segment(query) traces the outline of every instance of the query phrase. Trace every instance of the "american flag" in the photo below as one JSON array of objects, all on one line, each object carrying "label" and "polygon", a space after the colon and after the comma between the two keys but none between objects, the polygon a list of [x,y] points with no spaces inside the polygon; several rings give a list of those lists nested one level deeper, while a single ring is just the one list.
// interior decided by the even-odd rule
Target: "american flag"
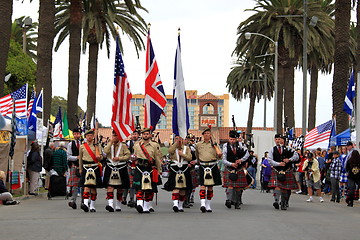
[{"label": "american flag", "polygon": [[25,84],[19,89],[14,92],[7,95],[2,98],[0,98],[0,113],[4,116],[9,116],[9,118],[12,114],[13,108],[13,99],[15,102],[16,116],[19,117],[26,117],[27,115],[27,84]]},{"label": "american flag", "polygon": [[36,94],[34,90],[32,92],[28,106],[27,117],[29,118],[32,111],[32,108]]},{"label": "american flag", "polygon": [[316,127],[306,134],[305,138],[304,147],[305,148],[307,148],[316,144],[324,141],[329,140],[331,132],[332,126],[332,120],[330,120]]},{"label": "american flag", "polygon": [[115,65],[113,98],[111,126],[117,134],[121,142],[128,137],[135,129],[133,116],[131,110],[131,106],[130,101],[132,97],[132,94],[130,90],[130,86],[124,69],[124,65],[120,51],[118,40],[116,38],[116,48]]},{"label": "american flag", "polygon": [[144,118],[144,127],[147,128],[151,127],[154,129],[160,118],[161,114],[164,114],[164,110],[167,101],[162,83],[160,77],[159,71],[155,57],[150,37],[150,31],[149,31],[147,39],[146,65],[145,95],[144,103],[145,107]]}]

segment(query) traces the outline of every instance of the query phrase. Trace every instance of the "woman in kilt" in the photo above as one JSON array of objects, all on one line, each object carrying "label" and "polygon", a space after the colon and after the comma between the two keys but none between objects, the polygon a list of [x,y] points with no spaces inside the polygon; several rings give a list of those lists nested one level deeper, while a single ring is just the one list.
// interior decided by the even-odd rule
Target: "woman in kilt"
[{"label": "woman in kilt", "polygon": [[275,201],[273,205],[275,209],[279,209],[279,200],[281,194],[281,210],[285,210],[288,208],[288,204],[291,192],[291,190],[298,189],[295,177],[293,173],[292,167],[293,163],[297,161],[299,157],[297,153],[292,149],[284,146],[285,138],[279,134],[275,134],[275,146],[269,151],[268,158],[269,163],[273,167],[271,175],[269,184],[269,188],[274,188],[274,197]]},{"label": "woman in kilt", "polygon": [[225,206],[230,208],[233,203],[236,209],[240,209],[241,199],[242,194],[243,190],[249,186],[246,175],[246,167],[247,161],[249,154],[248,150],[244,147],[240,146],[237,139],[238,137],[238,133],[232,129],[229,133],[229,141],[223,145],[223,157],[222,159],[225,166],[223,181],[223,185],[226,189],[226,199]]},{"label": "woman in kilt", "polygon": [[169,169],[170,171],[168,181],[164,184],[164,189],[168,191],[172,191],[173,209],[174,212],[184,212],[183,205],[186,198],[186,191],[192,190],[192,179],[190,173],[190,161],[192,160],[192,156],[190,148],[188,146],[184,145],[183,140],[180,136],[176,136],[174,140],[174,144],[171,145],[168,150],[170,157],[170,164]]},{"label": "woman in kilt", "polygon": [[114,212],[114,189],[117,189],[117,195],[115,209],[117,211],[121,211],[121,203],[123,200],[123,195],[124,189],[129,189],[130,185],[129,177],[127,167],[127,161],[130,157],[130,152],[127,147],[125,143],[120,142],[117,133],[113,130],[111,141],[105,146],[104,151],[107,157],[106,165],[104,173],[103,184],[106,189],[107,187],[107,197],[108,205],[104,208],[110,212]]}]

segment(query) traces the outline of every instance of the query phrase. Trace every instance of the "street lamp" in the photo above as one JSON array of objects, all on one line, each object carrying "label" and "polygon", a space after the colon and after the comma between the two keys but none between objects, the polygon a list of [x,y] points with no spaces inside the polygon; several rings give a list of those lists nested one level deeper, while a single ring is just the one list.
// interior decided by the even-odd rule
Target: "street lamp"
[{"label": "street lamp", "polygon": [[32,25],[32,19],[29,17],[27,17],[22,21],[19,19],[16,20],[16,23],[22,28],[23,36],[23,52],[26,53],[26,33],[27,29],[29,29]]},{"label": "street lamp", "polygon": [[274,43],[275,47],[275,51],[274,68],[274,87],[275,91],[274,98],[274,129],[277,133],[278,128],[277,123],[277,117],[278,111],[277,107],[278,91],[278,42],[265,35],[258,33],[246,32],[245,35],[245,39],[249,40],[251,37],[251,35],[255,35],[263,37]]}]

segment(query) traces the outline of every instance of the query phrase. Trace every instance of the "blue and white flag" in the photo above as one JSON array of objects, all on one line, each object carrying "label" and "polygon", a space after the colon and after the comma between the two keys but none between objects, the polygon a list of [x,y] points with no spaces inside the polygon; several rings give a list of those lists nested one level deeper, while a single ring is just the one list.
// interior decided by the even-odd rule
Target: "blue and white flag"
[{"label": "blue and white flag", "polygon": [[354,72],[351,73],[353,74],[351,74],[348,86],[347,91],[345,98],[344,106],[343,110],[348,114],[351,116],[354,107],[353,102],[354,97],[356,96],[355,87],[354,76]]},{"label": "blue and white flag", "polygon": [[190,126],[189,119],[186,94],[185,90],[185,86],[182,67],[181,57],[180,34],[178,37],[178,44],[176,52],[175,60],[174,75],[174,79],[173,102],[173,108],[172,123],[173,133],[183,138],[187,137],[188,130]]},{"label": "blue and white flag", "polygon": [[38,96],[39,97],[35,97],[32,106],[28,122],[28,129],[32,131],[36,132],[37,128],[37,118],[36,114],[43,111],[43,92],[41,89],[41,91]]},{"label": "blue and white flag", "polygon": [[36,107],[36,114],[42,112],[43,112],[43,90],[41,90],[34,104]]}]

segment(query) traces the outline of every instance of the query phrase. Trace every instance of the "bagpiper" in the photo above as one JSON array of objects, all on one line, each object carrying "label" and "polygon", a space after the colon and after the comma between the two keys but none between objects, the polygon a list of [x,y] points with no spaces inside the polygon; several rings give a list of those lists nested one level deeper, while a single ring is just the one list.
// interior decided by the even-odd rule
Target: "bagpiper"
[{"label": "bagpiper", "polygon": [[282,210],[287,210],[289,204],[289,200],[291,191],[298,188],[295,177],[293,173],[292,167],[294,162],[298,161],[299,157],[297,153],[292,148],[284,146],[285,138],[281,135],[276,133],[275,138],[275,146],[269,151],[268,156],[268,160],[271,166],[273,167],[270,179],[269,186],[270,188],[274,188],[274,201],[273,205],[275,209],[279,209],[279,200],[281,195],[281,201],[280,205]]},{"label": "bagpiper", "polygon": [[235,209],[240,209],[241,199],[244,188],[245,189],[249,186],[246,169],[247,160],[250,155],[247,149],[244,145],[240,145],[237,139],[239,135],[236,131],[232,130],[229,133],[229,138],[228,142],[224,144],[222,149],[223,155],[223,163],[226,167],[224,172],[223,185],[226,189],[226,197],[225,206],[229,208],[234,204]]},{"label": "bagpiper", "polygon": [[196,145],[196,155],[200,165],[199,170],[199,179],[200,191],[199,191],[201,207],[200,208],[201,212],[212,212],[211,205],[211,201],[213,197],[213,186],[220,185],[222,184],[220,172],[216,162],[220,159],[222,155],[221,151],[217,145],[218,144],[213,142],[210,128],[206,128],[202,133],[203,137],[203,141],[198,142]]},{"label": "bagpiper", "polygon": [[130,157],[130,152],[127,147],[125,143],[119,141],[119,137],[114,130],[112,133],[112,138],[109,142],[104,148],[104,152],[107,158],[106,163],[104,174],[103,183],[104,186],[107,190],[107,194],[106,198],[108,203],[105,209],[110,212],[114,212],[114,189],[118,189],[117,190],[115,209],[117,211],[121,211],[121,203],[123,200],[123,195],[124,189],[129,189],[130,185],[129,177],[127,167],[127,161]]},{"label": "bagpiper", "polygon": [[[96,212],[95,206],[95,202],[97,198],[97,188],[102,186],[102,182],[101,178],[102,168],[100,161],[102,158],[100,152],[99,146],[94,143],[94,130],[88,130],[85,134],[86,142],[80,146],[79,155],[79,165],[81,177],[80,179],[79,186],[83,187],[83,203],[81,204],[81,208],[84,212],[88,212],[90,208],[90,212]],[[90,199],[90,204],[88,203]]]},{"label": "bagpiper", "polygon": [[173,209],[174,212],[184,212],[183,205],[186,198],[186,190],[192,190],[192,181],[189,167],[192,156],[191,151],[189,147],[185,145],[183,140],[180,136],[176,136],[174,140],[174,144],[169,147],[168,152],[170,156],[170,164],[169,168],[170,172],[168,180],[164,185],[164,189],[168,191],[172,191]]},{"label": "bagpiper", "polygon": [[158,143],[151,141],[151,128],[146,128],[142,130],[142,139],[134,144],[134,154],[136,158],[136,167],[134,175],[133,186],[137,190],[136,199],[137,197],[136,208],[139,213],[149,213],[151,209],[149,209],[155,193],[157,193],[157,185],[159,181],[159,173],[160,175],[162,170],[161,165],[161,153],[160,148]]},{"label": "bagpiper", "polygon": [[77,207],[76,201],[78,192],[78,188],[80,179],[79,170],[79,150],[82,143],[81,137],[81,133],[80,129],[76,128],[73,131],[74,140],[69,143],[67,149],[67,157],[69,168],[69,176],[67,186],[70,188],[71,200],[68,204],[70,208],[76,209]]}]

